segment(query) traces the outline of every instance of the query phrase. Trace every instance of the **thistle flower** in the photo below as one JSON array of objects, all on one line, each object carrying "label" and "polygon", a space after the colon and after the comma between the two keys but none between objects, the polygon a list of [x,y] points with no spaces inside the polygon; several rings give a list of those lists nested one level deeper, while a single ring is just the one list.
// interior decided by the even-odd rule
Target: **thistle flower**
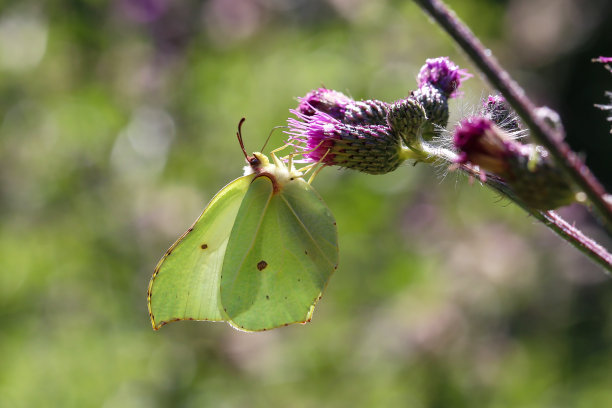
[{"label": "thistle flower", "polygon": [[376,100],[370,100],[356,101],[340,92],[324,88],[320,88],[310,92],[301,99],[297,111],[307,116],[312,116],[318,111],[326,113],[332,117],[346,124],[365,125],[382,125],[386,124],[386,113],[388,108],[388,104],[384,102]]},{"label": "thistle flower", "polygon": [[368,100],[356,101],[352,104],[348,105],[345,114],[344,118],[342,121],[347,124],[364,125],[385,125],[389,104],[382,101],[371,99],[373,100]]},{"label": "thistle flower", "polygon": [[324,112],[316,112],[313,116],[308,116],[296,110],[292,110],[298,119],[288,119],[289,129],[286,133],[289,135],[289,143],[301,151],[304,158],[307,162],[320,162],[326,165],[334,165],[348,168],[371,174],[383,174],[395,170],[405,159],[400,139],[389,127],[381,125],[371,125],[367,126],[346,124]]},{"label": "thistle flower", "polygon": [[543,147],[531,144],[522,144],[514,140],[490,120],[483,117],[473,117],[462,121],[455,130],[453,141],[455,146],[459,152],[457,163],[477,165],[481,170],[497,175],[504,180],[511,188],[517,197],[533,208],[540,210],[550,210],[575,201],[575,192],[571,184],[560,170],[556,168],[548,153]]},{"label": "thistle flower", "polygon": [[521,130],[521,127],[518,116],[513,110],[502,95],[490,95],[482,101],[481,115],[495,123],[500,128],[507,132],[516,132]]},{"label": "thistle flower", "polygon": [[459,152],[457,162],[462,164],[471,163],[478,166],[482,169],[497,175],[503,177],[508,175],[508,168],[507,157],[514,146],[510,144],[511,140],[506,138],[490,120],[483,117],[477,116],[463,120],[456,128],[453,139],[453,143]]},{"label": "thistle flower", "polygon": [[471,77],[465,69],[461,69],[447,57],[437,57],[439,58],[427,59],[425,65],[423,65],[417,77],[419,89],[427,84],[434,86],[441,90],[449,98],[459,96],[457,91],[463,81]]}]

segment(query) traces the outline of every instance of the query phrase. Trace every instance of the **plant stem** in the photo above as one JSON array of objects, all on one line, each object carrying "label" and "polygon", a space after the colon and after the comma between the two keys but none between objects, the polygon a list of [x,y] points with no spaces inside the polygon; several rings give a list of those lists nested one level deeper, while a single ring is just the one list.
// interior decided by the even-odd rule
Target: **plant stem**
[{"label": "plant stem", "polygon": [[593,261],[601,265],[610,275],[612,272],[612,255],[606,249],[590,238],[586,236],[579,230],[565,221],[559,214],[553,211],[545,211],[533,215],[556,233],[586,255]]},{"label": "plant stem", "polygon": [[[554,211],[541,211],[535,210],[516,197],[510,188],[501,180],[488,174],[485,183],[492,188],[518,205],[535,218],[581,252],[595,263],[603,267],[608,275],[612,275],[612,255],[603,247],[591,238],[582,233],[579,229],[570,224]],[[430,163],[441,160],[451,163],[456,163],[456,153],[444,148],[433,147],[426,143],[422,143],[419,147],[423,153],[419,160]],[[480,180],[480,173],[470,167],[462,164],[459,168],[468,175]]]},{"label": "plant stem", "polygon": [[[585,255],[595,263],[603,267],[607,275],[612,276],[612,254],[594,240],[583,233],[577,228],[566,221],[557,213],[553,211],[539,211],[531,208],[514,196],[504,184],[488,176],[486,184],[503,195],[508,197],[527,212]],[[467,173],[473,175],[472,170]]]},{"label": "plant stem", "polygon": [[608,231],[612,233],[612,205],[604,199],[606,192],[604,188],[593,175],[590,170],[569,147],[563,140],[564,134],[562,129],[552,129],[538,113],[535,104],[527,97],[525,92],[510,76],[507,71],[503,70],[497,61],[475,36],[441,0],[414,0],[417,4],[432,16],[447,32],[467,54],[476,65],[484,74],[495,88],[499,90],[531,130],[534,140],[546,148],[559,166],[585,193],[601,218]]}]

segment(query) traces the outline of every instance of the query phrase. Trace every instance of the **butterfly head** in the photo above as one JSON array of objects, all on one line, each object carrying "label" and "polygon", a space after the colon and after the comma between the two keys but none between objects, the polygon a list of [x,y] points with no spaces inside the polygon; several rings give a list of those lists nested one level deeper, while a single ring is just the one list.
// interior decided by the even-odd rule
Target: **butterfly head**
[{"label": "butterfly head", "polygon": [[289,157],[288,161],[290,166],[286,165],[282,158],[280,160],[272,151],[271,156],[274,162],[270,162],[267,156],[259,152],[255,152],[249,156],[246,152],[242,138],[241,127],[245,119],[242,118],[238,126],[237,137],[248,165],[244,167],[244,176],[254,174],[258,176],[265,176],[271,179],[275,187],[275,191],[279,191],[285,183],[302,178],[302,173],[294,168],[292,161]]},{"label": "butterfly head", "polygon": [[244,167],[244,175],[253,174],[258,174],[267,171],[271,165],[269,159],[263,154],[259,152],[255,152],[250,156],[246,156],[247,166]]}]

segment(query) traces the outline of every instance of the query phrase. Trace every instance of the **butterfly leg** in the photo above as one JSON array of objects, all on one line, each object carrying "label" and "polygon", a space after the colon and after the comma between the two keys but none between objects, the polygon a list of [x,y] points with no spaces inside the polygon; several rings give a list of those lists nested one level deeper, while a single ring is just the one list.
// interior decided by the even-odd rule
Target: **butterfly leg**
[{"label": "butterfly leg", "polygon": [[284,166],[283,160],[288,156],[289,164],[287,167],[291,169],[292,167],[292,163],[294,154],[292,153],[287,156],[283,157],[280,160],[276,155],[276,153],[283,150],[292,145],[288,144],[284,145],[271,151],[270,155],[276,166]]},{"label": "butterfly leg", "polygon": [[317,174],[327,165],[323,164],[321,166],[316,169],[310,177],[308,181],[309,186],[310,185],[314,179]]},{"label": "butterfly leg", "polygon": [[326,165],[324,162],[325,158],[329,153],[328,149],[325,154],[315,163],[313,163],[304,167],[299,170],[305,175],[314,169],[313,173],[310,177],[307,184],[311,184],[315,177]]},{"label": "butterfly leg", "polygon": [[[288,154],[290,155],[285,156],[280,159],[284,161],[286,159],[289,163],[288,167],[290,167],[293,161],[293,157],[310,153],[320,148],[320,147],[325,141],[321,141],[315,148],[305,151],[301,152],[295,152]],[[273,159],[276,165],[279,165],[279,160],[276,155],[276,153],[285,149],[290,146],[292,147],[294,146],[290,144],[286,144],[271,151],[270,155]],[[313,166],[311,165],[305,167],[308,168]],[[318,163],[313,163],[314,166]],[[326,153],[323,158],[328,154]]]}]

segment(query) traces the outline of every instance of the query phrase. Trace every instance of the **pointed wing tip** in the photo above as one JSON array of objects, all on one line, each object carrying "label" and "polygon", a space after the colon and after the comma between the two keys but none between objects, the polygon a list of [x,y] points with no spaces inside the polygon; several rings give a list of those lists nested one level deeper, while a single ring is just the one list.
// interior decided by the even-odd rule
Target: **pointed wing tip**
[{"label": "pointed wing tip", "polygon": [[156,322],[152,314],[150,315],[152,328],[155,331],[157,331],[166,324],[169,323],[165,321],[157,322]]}]

